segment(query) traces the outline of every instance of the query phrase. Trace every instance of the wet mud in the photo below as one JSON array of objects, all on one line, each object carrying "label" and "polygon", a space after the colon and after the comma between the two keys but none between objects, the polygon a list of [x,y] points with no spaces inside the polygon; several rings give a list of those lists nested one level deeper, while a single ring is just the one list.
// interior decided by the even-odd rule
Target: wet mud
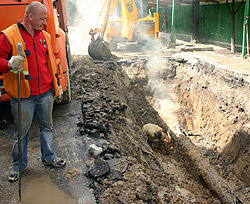
[{"label": "wet mud", "polygon": [[44,176],[36,179],[31,180],[28,184],[24,186],[22,196],[22,203],[25,204],[35,204],[33,203],[40,204],[45,204],[43,203],[50,204],[76,204],[78,203],[77,199],[71,198],[71,196],[66,193],[61,189],[53,182],[51,180],[48,176]]}]

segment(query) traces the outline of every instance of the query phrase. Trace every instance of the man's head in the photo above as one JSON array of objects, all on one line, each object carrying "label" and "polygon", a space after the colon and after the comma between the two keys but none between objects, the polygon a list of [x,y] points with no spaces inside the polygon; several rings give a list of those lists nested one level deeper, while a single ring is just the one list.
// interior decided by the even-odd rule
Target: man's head
[{"label": "man's head", "polygon": [[155,138],[161,140],[163,135],[162,136],[162,132],[161,131],[157,131],[159,132],[155,133]]},{"label": "man's head", "polygon": [[23,22],[26,27],[26,30],[27,28],[29,32],[33,32],[37,30],[42,30],[47,23],[46,24],[47,14],[47,9],[44,5],[37,1],[34,1],[27,6],[24,18],[24,22]]}]

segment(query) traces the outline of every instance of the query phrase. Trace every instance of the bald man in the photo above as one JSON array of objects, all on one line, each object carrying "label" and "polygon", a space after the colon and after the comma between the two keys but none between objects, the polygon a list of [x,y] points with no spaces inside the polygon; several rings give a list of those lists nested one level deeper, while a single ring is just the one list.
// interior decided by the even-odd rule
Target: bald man
[{"label": "bald man", "polygon": [[[38,1],[34,1],[27,6],[24,19],[9,27],[0,33],[0,72],[3,72],[5,90],[11,97],[11,107],[14,120],[14,132],[12,153],[13,163],[13,171],[9,176],[9,181],[13,182],[19,179],[19,163],[17,126],[18,122],[18,72],[21,72],[21,135],[22,171],[27,170],[27,150],[29,133],[33,118],[36,113],[38,123],[41,149],[41,159],[44,164],[59,167],[65,166],[66,162],[56,156],[52,148],[53,138],[52,111],[55,97],[61,97],[62,93],[57,75],[55,57],[53,52],[49,34],[43,30],[46,25],[47,13],[46,7]],[[21,55],[18,51],[18,42],[22,43]]]}]

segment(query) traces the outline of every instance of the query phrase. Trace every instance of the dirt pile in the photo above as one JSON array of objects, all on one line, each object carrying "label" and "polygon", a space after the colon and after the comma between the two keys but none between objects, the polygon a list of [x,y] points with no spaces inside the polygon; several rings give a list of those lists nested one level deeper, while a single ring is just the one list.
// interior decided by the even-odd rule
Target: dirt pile
[{"label": "dirt pile", "polygon": [[[108,137],[109,128],[109,124],[108,121],[113,118],[114,115],[118,115],[120,111],[121,112],[127,110],[127,105],[123,103],[122,103],[117,99],[113,101],[108,96],[102,95],[101,96],[99,100],[93,99],[94,98],[90,99],[83,100],[81,105],[82,108],[83,122],[78,123],[78,126],[81,126],[80,133],[82,135],[87,134],[87,135]],[[108,87],[104,88],[108,90]]]},{"label": "dirt pile", "polygon": [[[108,95],[108,102],[112,102],[118,101],[126,104],[127,108],[122,111],[115,111],[110,120],[106,122],[110,125],[106,142],[110,145],[114,145],[120,155],[111,155],[105,158],[105,153],[99,156],[100,162],[95,159],[88,162],[90,168],[89,173],[92,172],[90,176],[93,180],[91,187],[94,188],[95,195],[98,203],[184,203],[220,203],[220,201],[204,186],[200,180],[188,172],[185,167],[178,159],[178,153],[168,156],[163,156],[152,151],[148,145],[146,136],[142,131],[142,126],[147,123],[154,123],[168,129],[168,127],[146,99],[147,99],[146,93],[141,85],[145,84],[145,81],[138,82],[133,79],[129,79],[127,75],[124,67],[120,66],[121,62],[114,61],[108,62],[91,60],[88,56],[74,58],[75,65],[71,72],[73,97],[78,100],[81,100],[84,107],[86,101],[94,98],[95,104],[95,110],[101,107],[97,104],[108,104],[107,100],[102,97]],[[112,170],[110,163],[118,164],[120,160],[128,165],[123,171],[118,173]],[[98,162],[106,166],[107,171],[96,176],[94,172],[98,172]],[[98,139],[103,134],[99,134],[94,136],[85,132],[81,137],[89,137]],[[125,59],[124,66],[133,66],[139,71],[138,66]],[[145,76],[146,71],[142,66],[138,76],[143,72]],[[85,118],[85,113],[93,111],[88,104],[88,111],[84,113],[83,118]],[[84,121],[82,121],[82,126],[79,130],[84,127]],[[99,142],[99,146],[102,146],[103,142]],[[140,61],[144,63],[145,59]]]}]

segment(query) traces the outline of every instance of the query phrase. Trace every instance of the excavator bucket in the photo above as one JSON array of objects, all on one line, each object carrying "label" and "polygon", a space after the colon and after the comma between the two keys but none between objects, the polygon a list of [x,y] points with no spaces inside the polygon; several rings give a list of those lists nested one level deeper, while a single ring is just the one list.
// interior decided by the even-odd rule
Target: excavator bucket
[{"label": "excavator bucket", "polygon": [[103,40],[103,38],[99,37],[95,40],[91,40],[91,42],[88,47],[88,52],[91,58],[92,57],[93,59],[102,60],[107,60],[111,58],[112,56],[109,46],[109,43]]}]

